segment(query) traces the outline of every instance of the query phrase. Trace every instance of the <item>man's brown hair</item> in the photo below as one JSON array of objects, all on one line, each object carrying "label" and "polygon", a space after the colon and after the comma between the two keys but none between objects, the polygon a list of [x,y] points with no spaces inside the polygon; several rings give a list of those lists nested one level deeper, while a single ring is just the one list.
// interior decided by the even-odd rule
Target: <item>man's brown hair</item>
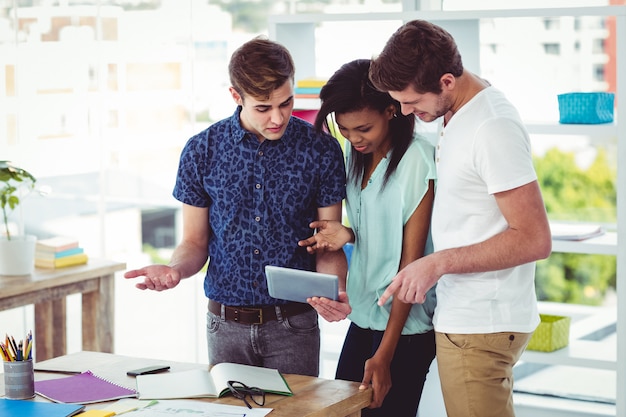
[{"label": "man's brown hair", "polygon": [[229,66],[230,82],[234,88],[242,97],[249,96],[262,100],[267,100],[273,91],[281,87],[285,82],[294,80],[295,68],[292,57],[286,47],[265,37],[259,36],[243,44],[232,54]]},{"label": "man's brown hair", "polygon": [[383,91],[402,91],[411,85],[419,94],[430,93],[441,94],[440,78],[446,73],[450,73],[456,77],[462,76],[463,70],[462,59],[453,37],[443,28],[424,20],[414,20],[406,23],[397,30],[389,39],[380,55],[372,60],[370,67],[370,78],[375,87]]}]

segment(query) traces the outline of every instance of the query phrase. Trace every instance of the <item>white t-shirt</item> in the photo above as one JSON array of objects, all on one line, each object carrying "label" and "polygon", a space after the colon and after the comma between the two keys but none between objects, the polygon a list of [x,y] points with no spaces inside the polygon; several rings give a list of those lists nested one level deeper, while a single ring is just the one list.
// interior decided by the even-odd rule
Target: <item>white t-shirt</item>
[{"label": "white t-shirt", "polygon": [[[506,229],[508,224],[497,206],[494,194],[522,186],[536,180],[528,134],[516,110],[500,91],[492,87],[488,87],[475,96],[452,117],[446,126],[441,125],[436,155],[438,182],[433,210],[432,234],[435,251],[469,245],[484,241]],[[535,262],[507,269],[482,273],[444,275],[437,284],[437,305],[433,320],[435,331],[449,333],[491,333],[505,331],[532,332],[539,322],[534,284]]]}]

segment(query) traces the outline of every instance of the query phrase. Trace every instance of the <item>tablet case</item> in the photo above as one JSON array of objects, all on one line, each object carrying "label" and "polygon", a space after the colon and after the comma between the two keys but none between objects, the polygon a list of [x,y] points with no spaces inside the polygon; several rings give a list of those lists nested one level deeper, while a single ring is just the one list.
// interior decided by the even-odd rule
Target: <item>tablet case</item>
[{"label": "tablet case", "polygon": [[269,294],[274,298],[306,303],[307,298],[315,296],[337,300],[338,296],[338,277],[334,275],[282,267],[267,265],[265,269]]}]

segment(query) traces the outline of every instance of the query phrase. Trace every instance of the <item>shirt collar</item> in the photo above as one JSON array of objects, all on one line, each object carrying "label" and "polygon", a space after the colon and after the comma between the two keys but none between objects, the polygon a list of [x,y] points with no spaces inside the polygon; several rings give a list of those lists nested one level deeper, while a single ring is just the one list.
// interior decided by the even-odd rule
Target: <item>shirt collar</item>
[{"label": "shirt collar", "polygon": [[238,105],[234,113],[230,118],[232,137],[231,135],[232,140],[236,143],[240,143],[244,138],[246,134],[253,135],[241,126],[240,115],[242,108],[243,107]]}]

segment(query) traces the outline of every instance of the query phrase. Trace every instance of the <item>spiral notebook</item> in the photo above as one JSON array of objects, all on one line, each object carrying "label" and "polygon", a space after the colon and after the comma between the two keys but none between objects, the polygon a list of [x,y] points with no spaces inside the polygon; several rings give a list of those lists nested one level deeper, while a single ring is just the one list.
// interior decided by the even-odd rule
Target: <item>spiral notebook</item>
[{"label": "spiral notebook", "polygon": [[93,374],[90,370],[82,373],[66,377],[41,381],[35,381],[35,390],[36,394],[58,403],[86,404],[113,400],[130,397],[136,397],[137,393],[134,389],[124,387],[104,379]]}]

